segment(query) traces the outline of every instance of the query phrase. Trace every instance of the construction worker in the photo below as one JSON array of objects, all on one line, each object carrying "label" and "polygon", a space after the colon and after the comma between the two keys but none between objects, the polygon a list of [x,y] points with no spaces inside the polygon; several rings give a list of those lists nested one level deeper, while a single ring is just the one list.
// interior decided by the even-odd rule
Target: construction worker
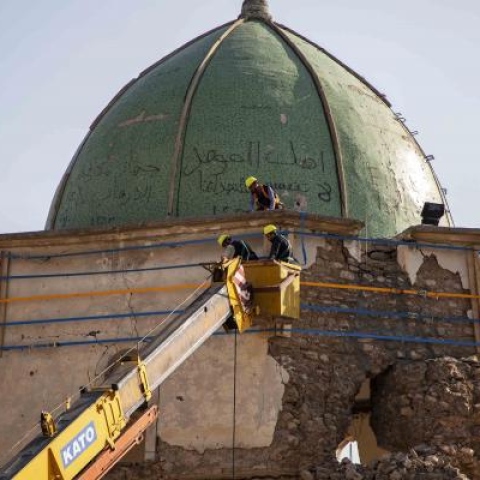
[{"label": "construction worker", "polygon": [[217,242],[224,250],[223,250],[221,258],[222,262],[238,257],[240,257],[244,260],[258,260],[258,256],[256,254],[249,245],[248,243],[242,240],[235,240],[228,234],[223,234],[218,237]]},{"label": "construction worker", "polygon": [[246,179],[245,184],[251,194],[250,211],[259,211],[280,209],[284,208],[278,195],[273,188],[267,185],[260,185],[256,177],[251,176]]},{"label": "construction worker", "polygon": [[293,262],[297,263],[293,255],[293,250],[291,245],[287,238],[278,232],[275,225],[270,224],[264,227],[263,232],[272,245],[270,250],[269,259],[293,263]]}]

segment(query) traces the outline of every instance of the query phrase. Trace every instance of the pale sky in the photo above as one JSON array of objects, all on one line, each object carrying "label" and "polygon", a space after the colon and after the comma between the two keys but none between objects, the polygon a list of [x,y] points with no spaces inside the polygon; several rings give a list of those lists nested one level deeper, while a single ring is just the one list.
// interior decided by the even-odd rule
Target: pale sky
[{"label": "pale sky", "polygon": [[[239,16],[242,0],[0,0],[0,233],[43,230],[54,192],[66,168],[92,122],[120,88],[151,64],[198,35]],[[480,122],[480,0],[270,0],[270,9],[275,20],[295,30],[326,49],[356,71],[387,96],[396,112],[401,112],[410,130],[419,132],[417,138],[425,152],[435,156],[433,166],[447,192],[447,198],[457,227],[480,228],[480,209],[476,203],[479,197],[480,167],[475,146]]]}]

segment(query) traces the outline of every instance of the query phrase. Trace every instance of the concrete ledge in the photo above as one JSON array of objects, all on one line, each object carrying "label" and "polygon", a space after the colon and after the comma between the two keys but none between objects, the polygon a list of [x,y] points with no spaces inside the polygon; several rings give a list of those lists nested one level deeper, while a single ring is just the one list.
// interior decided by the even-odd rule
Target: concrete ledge
[{"label": "concrete ledge", "polygon": [[400,240],[408,240],[438,244],[466,246],[471,246],[476,248],[480,248],[480,229],[466,228],[440,227],[425,225],[417,225],[409,228],[397,236],[396,238]]},{"label": "concrete ledge", "polygon": [[0,250],[25,247],[80,245],[85,243],[130,242],[177,237],[181,235],[215,235],[221,232],[237,233],[253,230],[261,232],[264,225],[271,223],[275,224],[281,228],[296,229],[308,229],[313,231],[344,235],[355,235],[362,229],[363,223],[357,220],[308,214],[291,210],[277,210],[279,211],[258,212],[196,218],[179,218],[129,227],[99,228],[64,230],[55,230],[6,234],[0,235]]}]

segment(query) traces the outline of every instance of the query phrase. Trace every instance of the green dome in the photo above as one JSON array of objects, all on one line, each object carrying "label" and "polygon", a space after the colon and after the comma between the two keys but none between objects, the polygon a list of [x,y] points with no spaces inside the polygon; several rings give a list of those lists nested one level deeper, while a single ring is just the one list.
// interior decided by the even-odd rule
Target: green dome
[{"label": "green dome", "polygon": [[134,225],[174,217],[196,217],[243,212],[249,208],[249,195],[244,183],[245,178],[252,175],[276,188],[287,208],[323,215],[354,218],[365,222],[369,236],[391,236],[419,222],[424,201],[444,203],[442,191],[422,150],[403,124],[392,111],[387,100],[363,79],[323,49],[289,29],[270,20],[265,0],[245,0],[240,19],[215,29],[190,42],[150,67],[122,89],[95,121],[72,161],[59,186],[49,214],[47,228],[55,229]]}]

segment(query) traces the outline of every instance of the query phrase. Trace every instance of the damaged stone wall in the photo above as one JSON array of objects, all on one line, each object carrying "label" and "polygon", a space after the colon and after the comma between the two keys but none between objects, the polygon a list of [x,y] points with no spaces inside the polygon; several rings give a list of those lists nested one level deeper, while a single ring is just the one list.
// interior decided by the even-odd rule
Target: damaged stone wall
[{"label": "damaged stone wall", "polygon": [[[440,479],[480,478],[477,466],[478,450],[477,427],[478,394],[477,379],[480,366],[475,358],[473,323],[466,318],[471,308],[471,300],[465,296],[430,296],[429,292],[467,294],[460,273],[448,270],[439,265],[438,257],[450,254],[446,251],[423,254],[412,284],[409,273],[399,266],[397,244],[381,242],[363,243],[329,239],[319,242],[315,262],[302,272],[302,319],[293,322],[291,336],[270,336],[268,353],[289,373],[273,440],[269,447],[207,450],[202,453],[169,445],[158,438],[158,461],[137,466],[121,465],[110,474],[109,479],[254,479],[401,479],[405,478]],[[335,457],[336,448],[346,437],[354,417],[357,395],[365,381],[371,382],[371,402],[368,406],[379,446],[386,448],[391,454],[366,466],[355,465],[347,461],[339,464]],[[263,320],[259,326],[273,327],[269,321]]]},{"label": "damaged stone wall", "polygon": [[427,444],[439,448],[446,454],[454,458],[457,466],[472,479],[480,479],[480,364],[476,357],[461,359],[443,357],[420,362],[404,361],[398,362],[390,369],[376,378],[374,387],[372,424],[375,430],[385,446],[391,450],[408,450],[413,445]]}]

